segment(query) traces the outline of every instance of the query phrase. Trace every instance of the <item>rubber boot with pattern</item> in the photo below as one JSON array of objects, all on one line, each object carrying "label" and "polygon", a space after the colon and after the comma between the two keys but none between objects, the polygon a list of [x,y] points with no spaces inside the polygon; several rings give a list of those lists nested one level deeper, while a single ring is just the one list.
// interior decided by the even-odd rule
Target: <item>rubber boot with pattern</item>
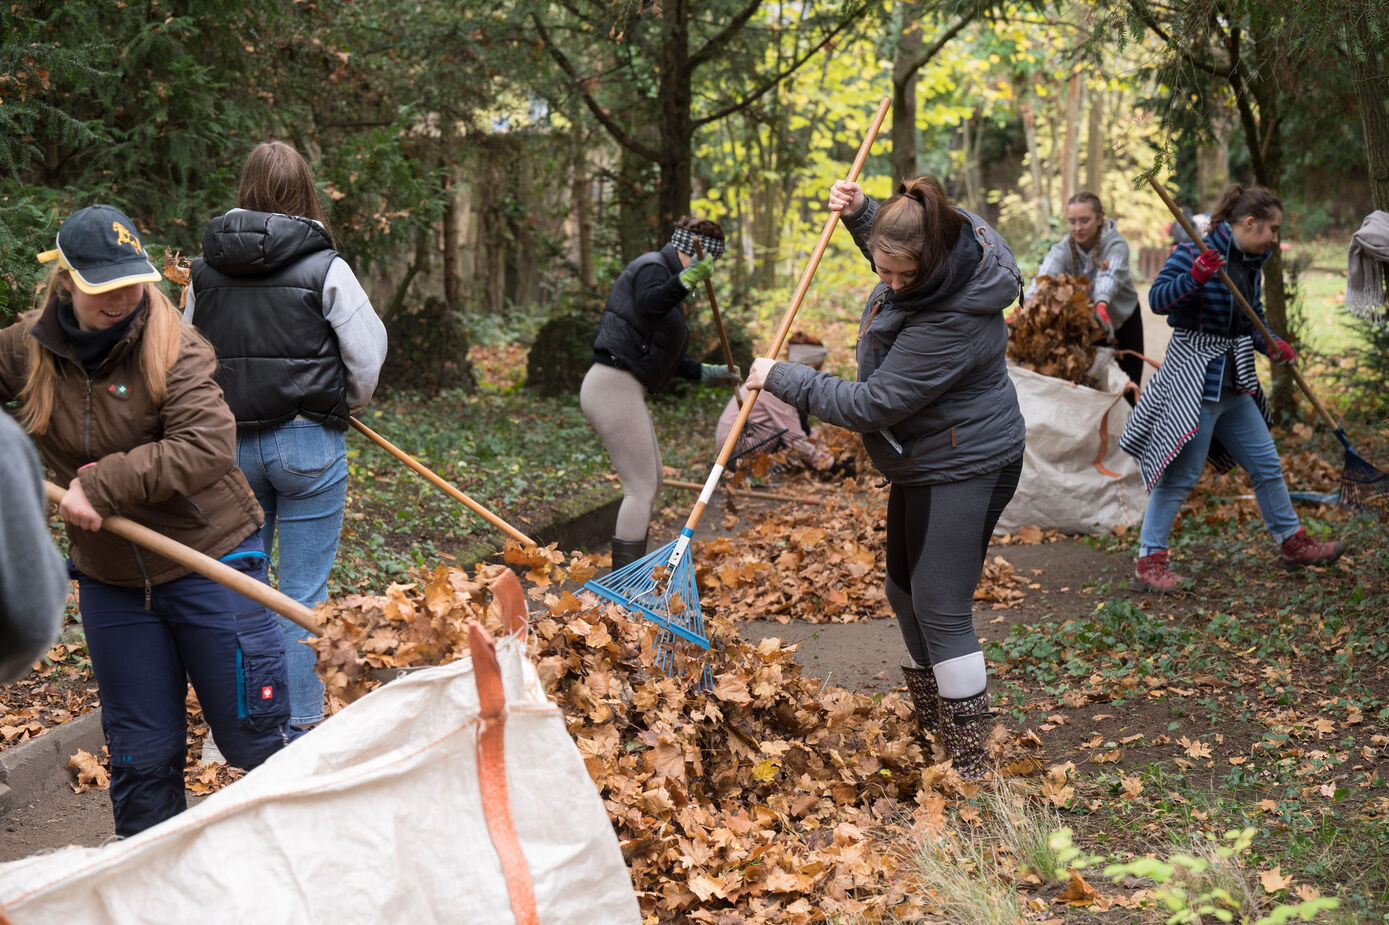
[{"label": "rubber boot with pattern", "polygon": [[930,757],[930,744],[924,740],[928,737],[936,742],[940,742],[940,701],[937,683],[932,669],[916,667],[913,663],[904,662],[901,666],[904,676],[906,686],[914,707],[922,745],[926,750],[926,755]]},{"label": "rubber boot with pattern", "polygon": [[965,779],[979,780],[985,777],[989,769],[985,747],[990,732],[994,724],[995,713],[990,709],[990,698],[986,691],[972,697],[956,700],[940,697],[943,743],[947,754],[952,760],[954,769]]}]

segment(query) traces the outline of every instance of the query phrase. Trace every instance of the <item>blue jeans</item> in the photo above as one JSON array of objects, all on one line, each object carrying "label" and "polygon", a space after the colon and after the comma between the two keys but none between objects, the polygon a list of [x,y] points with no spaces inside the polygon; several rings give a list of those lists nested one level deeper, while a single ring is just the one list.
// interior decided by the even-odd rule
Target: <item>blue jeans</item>
[{"label": "blue jeans", "polygon": [[1264,420],[1252,395],[1231,392],[1217,402],[1204,401],[1197,432],[1165,469],[1149,498],[1140,533],[1140,557],[1168,548],[1170,533],[1178,511],[1197,481],[1206,462],[1212,439],[1216,437],[1250,476],[1258,505],[1266,527],[1279,543],[1298,532],[1300,522],[1293,508],[1281,468],[1280,458]]},{"label": "blue jeans", "polygon": [[[102,722],[110,754],[110,787],[117,835],[129,836],[176,815],[186,807],[183,771],[186,752],[186,693],[190,679],[205,717],[220,748],[234,766],[253,769],[292,738],[283,634],[271,614],[262,606],[195,573],[152,587],[147,605],[144,588],[117,588],[76,572],[84,631],[102,703]],[[232,567],[265,582],[266,564],[258,534],[253,532],[224,561]]]},{"label": "blue jeans", "polygon": [[[266,516],[260,534],[266,551],[275,550],[274,539],[279,529],[276,570],[279,591],[310,608],[327,599],[327,584],[335,558],[343,520],[347,474],[345,433],[309,420],[295,420],[274,427],[237,432],[237,460]],[[284,617],[279,619],[284,632],[289,668],[291,724],[308,726],[323,720],[324,685],[314,671],[314,651],[299,641],[312,635]]]}]

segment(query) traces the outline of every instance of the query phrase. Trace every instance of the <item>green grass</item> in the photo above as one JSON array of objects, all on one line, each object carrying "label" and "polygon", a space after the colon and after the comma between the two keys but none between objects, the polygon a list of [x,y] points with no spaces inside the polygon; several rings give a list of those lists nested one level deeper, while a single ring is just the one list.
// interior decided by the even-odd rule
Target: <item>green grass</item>
[{"label": "green grass", "polygon": [[[523,389],[483,388],[473,395],[449,391],[429,399],[396,393],[380,397],[361,415],[364,423],[522,532],[534,535],[536,528],[594,507],[620,494],[607,453],[580,411],[577,395],[549,399]],[[452,555],[467,565],[500,549],[504,536],[470,511],[354,431],[348,436],[349,486],[347,513],[339,555],[330,583],[330,593],[380,593],[414,566],[436,566]],[[727,399],[728,390],[687,385],[648,402],[666,465],[701,481],[716,457],[713,439],[715,422]]]}]

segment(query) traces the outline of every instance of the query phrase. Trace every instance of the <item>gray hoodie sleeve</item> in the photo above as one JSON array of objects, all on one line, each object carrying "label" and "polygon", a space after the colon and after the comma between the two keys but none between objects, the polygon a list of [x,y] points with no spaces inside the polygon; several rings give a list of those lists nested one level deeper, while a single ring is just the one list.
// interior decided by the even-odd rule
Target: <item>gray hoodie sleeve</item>
[{"label": "gray hoodie sleeve", "polygon": [[877,432],[906,419],[938,399],[966,374],[972,364],[975,339],[968,335],[961,315],[919,312],[902,328],[882,362],[864,382],[851,381],[798,364],[778,361],[766,379],[766,389],[779,398],[823,420],[860,433]]},{"label": "gray hoodie sleeve", "polygon": [[41,482],[42,475],[37,455],[21,428],[4,413],[0,413],[0,459],[5,463],[6,477],[0,480],[0,610],[0,683],[18,678],[58,637],[69,584],[63,560],[49,534],[46,502]]},{"label": "gray hoodie sleeve", "polygon": [[[1126,240],[1118,233],[1107,236],[1102,246],[1092,286],[1092,300],[1097,304],[1103,302],[1108,305],[1111,318],[1116,328],[1124,323],[1136,308],[1136,303],[1124,304],[1127,300],[1117,298],[1121,289],[1133,290],[1130,274],[1130,249]],[[1127,281],[1127,287],[1121,285]]]},{"label": "gray hoodie sleeve", "polygon": [[365,291],[346,262],[340,257],[332,261],[326,277],[322,296],[325,314],[338,339],[340,352],[347,371],[347,400],[350,409],[354,414],[371,401],[386,354],[387,333],[383,323],[376,314]]},{"label": "gray hoodie sleeve", "polygon": [[1035,292],[1037,285],[1037,279],[1043,276],[1055,277],[1073,272],[1071,265],[1070,238],[1066,237],[1052,246],[1045,256],[1032,282],[1027,289],[1024,298],[1031,297]]},{"label": "gray hoodie sleeve", "polygon": [[856,245],[872,265],[872,257],[868,247],[868,242],[871,231],[872,222],[878,208],[878,202],[864,193],[864,200],[856,211],[846,214],[841,214],[841,221],[850,233]]}]

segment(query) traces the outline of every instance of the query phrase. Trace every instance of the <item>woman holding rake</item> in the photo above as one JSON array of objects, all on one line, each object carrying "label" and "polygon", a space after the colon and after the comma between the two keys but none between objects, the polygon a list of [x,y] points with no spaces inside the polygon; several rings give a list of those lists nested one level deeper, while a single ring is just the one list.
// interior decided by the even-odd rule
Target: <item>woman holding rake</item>
[{"label": "woman holding rake", "polygon": [[104,518],[117,513],[265,582],[266,566],[258,529],[263,514],[235,461],[235,421],[213,376],[216,359],[205,339],[186,325],[162,291],[131,220],[108,204],[77,210],[59,229],[56,248],[38,259],[57,261],[39,308],[0,332],[0,402],[20,401],[20,418],[66,493],[58,509],[70,542],[70,571],[79,583],[79,607],[102,704],[102,725],[110,751],[110,790],[117,836],[134,835],[185,809],[186,695],[190,679],[205,716],[228,758],[239,767],[253,769],[292,738],[283,635],[267,609],[172,561],[101,529]]},{"label": "woman holding rake", "polygon": [[[712,276],[712,261],[725,251],[724,230],[713,220],[686,217],[677,221],[671,240],[660,250],[643,254],[622,270],[609,295],[594,343],[594,363],[585,376],[580,391],[581,410],[602,440],[621,480],[623,495],[612,544],[612,564],[614,571],[644,556],[651,509],[662,482],[662,461],[655,430],[646,406],[646,396],[665,388],[676,375],[706,383],[735,383],[739,377],[736,369],[699,362],[685,355],[689,340],[683,302],[698,284]],[[696,238],[706,258],[696,259]]]},{"label": "woman holding rake", "polygon": [[1015,491],[1023,462],[1025,427],[1005,363],[1007,330],[1002,313],[1020,299],[1022,279],[1009,245],[982,218],[949,205],[939,181],[924,176],[901,184],[895,195],[879,205],[848,180],[836,182],[829,199],[880,279],[863,310],[857,345],[858,377],[854,383],[801,365],[762,358],[755,360],[747,382],[825,421],[860,432],[874,464],[892,483],[887,510],[887,597],[899,621],[909,655],[902,666],[921,730],[938,740],[962,777],[978,778],[986,774],[985,741],[992,723],[984,658],[973,623],[972,602],[994,525]]},{"label": "woman holding rake", "polygon": [[1268,426],[1268,412],[1254,365],[1254,350],[1262,352],[1284,366],[1296,360],[1292,347],[1278,338],[1266,344],[1217,274],[1222,267],[1261,318],[1261,268],[1277,243],[1283,212],[1281,201],[1266,188],[1230,185],[1212,212],[1212,229],[1206,236],[1207,251],[1187,241],[1173,250],[1149,293],[1149,306],[1175,329],[1163,364],[1141,397],[1119,440],[1121,448],[1137,458],[1150,496],[1142,524],[1135,573],[1140,586],[1159,592],[1177,591],[1190,584],[1169,567],[1169,538],[1176,516],[1208,460],[1223,473],[1237,462],[1249,472],[1264,523],[1280,547],[1282,564],[1289,570],[1332,562],[1344,552],[1344,543],[1313,541],[1295,514]]}]

